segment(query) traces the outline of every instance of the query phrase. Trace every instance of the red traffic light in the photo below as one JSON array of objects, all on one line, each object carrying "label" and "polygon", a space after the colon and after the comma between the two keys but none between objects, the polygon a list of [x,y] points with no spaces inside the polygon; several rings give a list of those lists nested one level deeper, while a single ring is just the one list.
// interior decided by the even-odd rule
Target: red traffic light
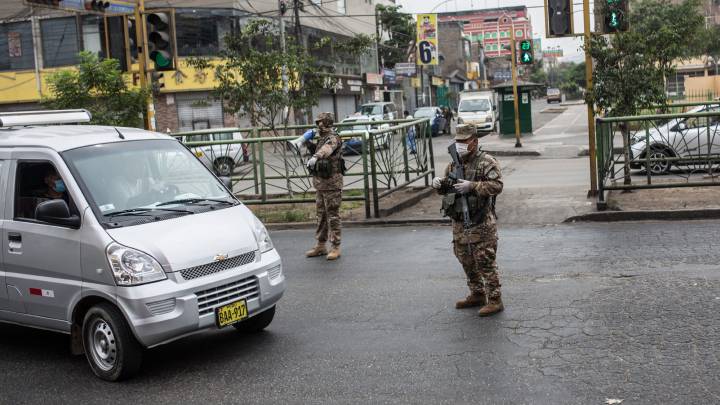
[{"label": "red traffic light", "polygon": [[93,11],[104,12],[109,6],[110,8],[110,2],[108,1],[96,0],[85,0],[84,3],[85,9],[89,11]]}]

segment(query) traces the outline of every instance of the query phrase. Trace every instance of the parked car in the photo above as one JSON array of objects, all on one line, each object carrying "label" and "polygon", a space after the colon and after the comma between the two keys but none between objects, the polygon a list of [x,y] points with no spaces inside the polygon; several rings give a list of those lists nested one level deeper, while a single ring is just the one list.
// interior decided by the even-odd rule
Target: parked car
[{"label": "parked car", "polygon": [[390,102],[377,102],[371,103],[363,104],[358,112],[353,116],[360,120],[375,120],[382,121],[400,119],[400,113],[394,103]]},{"label": "parked car", "polygon": [[561,90],[557,88],[549,88],[547,89],[546,98],[548,104],[549,104],[553,102],[561,103],[562,101],[562,97]]},{"label": "parked car", "polygon": [[[674,158],[717,159],[720,155],[720,116],[703,117],[676,118],[657,126],[649,131],[649,146],[644,131],[640,131],[630,139],[631,169],[647,168],[646,156],[649,150],[651,159]],[[680,160],[673,162],[662,161],[650,162],[649,171],[656,176],[668,173],[673,165],[680,166],[690,164],[689,160]],[[720,113],[720,105],[694,107],[687,113],[716,112]],[[711,131],[708,137],[708,129]]]},{"label": "parked car", "polygon": [[90,122],[90,114],[83,110],[0,114],[0,208],[0,229],[2,233],[0,267],[0,321],[69,334],[73,353],[84,353],[94,374],[110,382],[130,377],[140,369],[144,349],[158,346],[197,332],[229,326],[245,332],[261,331],[273,321],[276,304],[286,290],[281,260],[262,222],[229,191],[227,182],[217,178],[186,148],[173,137],[137,129],[84,125],[47,125]]},{"label": "parked car", "polygon": [[443,115],[442,110],[436,106],[430,107],[422,107],[416,110],[413,116],[415,118],[431,118],[431,133],[433,137],[439,136],[441,132],[445,129],[446,124],[446,120]]},{"label": "parked car", "polygon": [[493,93],[488,91],[464,91],[460,93],[460,100],[458,108],[458,124],[475,124],[478,134],[486,134],[494,131],[496,127],[496,108]]},{"label": "parked car", "polygon": [[[208,146],[193,147],[192,149],[195,154],[205,166],[211,170],[218,176],[225,177],[232,176],[236,167],[249,160],[249,158],[246,144],[233,143]],[[183,142],[231,141],[244,139],[243,135],[239,131],[234,133],[215,133],[183,136]]]},{"label": "parked car", "polygon": [[[342,123],[357,123],[360,125],[346,126],[338,126],[337,132],[341,135],[344,133],[351,132],[371,130],[390,128],[390,124],[373,125],[371,124],[362,124],[371,121],[379,119],[372,119],[368,120],[366,116],[357,114],[343,120]],[[362,153],[362,137],[354,137],[352,138],[343,138],[343,153],[349,155],[356,155]],[[388,133],[385,134],[375,135],[375,149],[387,149],[389,146],[392,139],[392,134]]]}]

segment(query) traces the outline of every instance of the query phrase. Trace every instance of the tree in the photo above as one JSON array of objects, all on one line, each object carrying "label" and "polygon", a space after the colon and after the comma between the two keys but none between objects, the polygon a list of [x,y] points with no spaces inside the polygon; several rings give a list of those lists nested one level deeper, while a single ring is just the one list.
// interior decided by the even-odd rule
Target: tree
[{"label": "tree", "polygon": [[[337,81],[333,74],[337,64],[348,59],[357,58],[367,51],[372,41],[370,37],[363,35],[343,41],[334,41],[324,38],[314,45],[316,52],[305,52],[294,39],[288,38],[284,51],[279,33],[270,21],[258,19],[251,21],[237,33],[227,35],[224,40],[226,45],[220,52],[218,61],[202,58],[192,58],[187,62],[198,70],[213,70],[218,84],[214,90],[214,96],[223,101],[227,112],[249,117],[252,125],[274,128],[279,125],[283,127],[288,125],[291,111],[301,111],[318,103],[321,92],[336,85]],[[332,63],[321,64],[313,54],[319,53]]]},{"label": "tree", "polygon": [[408,62],[409,53],[413,49],[416,38],[416,25],[412,15],[400,12],[402,6],[387,6],[379,4],[375,7],[378,15],[380,42],[379,54],[384,67],[393,68],[396,63]]},{"label": "tree", "polygon": [[135,127],[143,127],[143,114],[145,110],[148,92],[141,89],[130,89],[120,70],[120,63],[114,59],[105,59],[101,61],[96,55],[90,52],[81,52],[79,56],[80,62],[76,70],[61,70],[50,75],[48,79],[48,86],[52,95],[41,102],[50,109],[86,109],[92,113],[92,119],[91,124],[100,125]]},{"label": "tree", "polygon": [[595,61],[593,76],[594,85],[592,91],[587,94],[587,99],[603,111],[616,116],[635,115],[638,111],[657,105],[666,104],[665,79],[673,73],[673,66],[679,60],[688,58],[698,51],[694,40],[702,28],[703,20],[697,0],[685,0],[677,4],[673,3],[668,0],[642,0],[634,4],[629,19],[631,30],[614,34],[607,37],[594,35],[589,44],[585,46],[585,51],[590,53]]},{"label": "tree", "polygon": [[698,35],[698,48],[699,54],[705,56],[707,65],[711,63],[714,67],[715,75],[719,74],[718,68],[720,64],[720,26],[716,25],[711,25],[702,31],[701,35]]}]

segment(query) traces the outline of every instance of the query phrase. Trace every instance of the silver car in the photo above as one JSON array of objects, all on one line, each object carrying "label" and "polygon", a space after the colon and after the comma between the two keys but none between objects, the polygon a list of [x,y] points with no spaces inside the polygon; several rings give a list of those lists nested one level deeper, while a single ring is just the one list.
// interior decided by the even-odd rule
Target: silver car
[{"label": "silver car", "polygon": [[38,123],[88,121],[87,113],[77,111],[64,113],[0,114],[0,217],[2,244],[0,251],[0,321],[70,334],[74,354],[85,354],[94,373],[103,379],[113,381],[129,377],[139,370],[144,348],[151,348],[203,330],[231,326],[246,332],[260,331],[272,322],[276,304],[286,289],[281,260],[263,224],[228,191],[227,187],[178,141],[166,135],[136,129],[78,125],[32,125]]}]

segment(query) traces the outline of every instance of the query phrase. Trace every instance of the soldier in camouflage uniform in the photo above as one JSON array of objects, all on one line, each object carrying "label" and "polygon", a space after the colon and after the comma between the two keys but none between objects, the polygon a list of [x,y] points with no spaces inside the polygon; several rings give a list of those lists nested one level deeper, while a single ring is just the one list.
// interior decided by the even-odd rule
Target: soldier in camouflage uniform
[{"label": "soldier in camouflage uniform", "polygon": [[[327,112],[318,114],[316,122],[318,128],[316,153],[307,161],[307,167],[313,175],[313,183],[316,190],[316,205],[318,226],[316,232],[317,245],[306,253],[307,258],[327,255],[327,260],[335,260],[340,257],[341,230],[340,209],[342,196],[343,178],[342,141],[333,129],[334,118],[332,113]],[[326,245],[327,240],[331,245],[330,252],[326,250]]]},{"label": "soldier in camouflage uniform", "polygon": [[[500,283],[497,271],[496,257],[497,245],[497,230],[494,206],[496,196],[502,192],[503,184],[499,164],[492,156],[479,150],[475,126],[470,124],[457,125],[455,138],[457,150],[464,167],[464,179],[455,182],[447,176],[454,170],[454,164],[450,163],[445,172],[445,176],[433,178],[433,185],[443,197],[443,209],[445,214],[453,219],[453,233],[454,253],[462,265],[467,277],[470,294],[464,299],[456,303],[456,308],[480,307],[479,316],[492,315],[504,309],[501,297]],[[470,216],[472,224],[467,230],[464,226],[462,211],[459,197],[463,194],[467,196]]]}]

